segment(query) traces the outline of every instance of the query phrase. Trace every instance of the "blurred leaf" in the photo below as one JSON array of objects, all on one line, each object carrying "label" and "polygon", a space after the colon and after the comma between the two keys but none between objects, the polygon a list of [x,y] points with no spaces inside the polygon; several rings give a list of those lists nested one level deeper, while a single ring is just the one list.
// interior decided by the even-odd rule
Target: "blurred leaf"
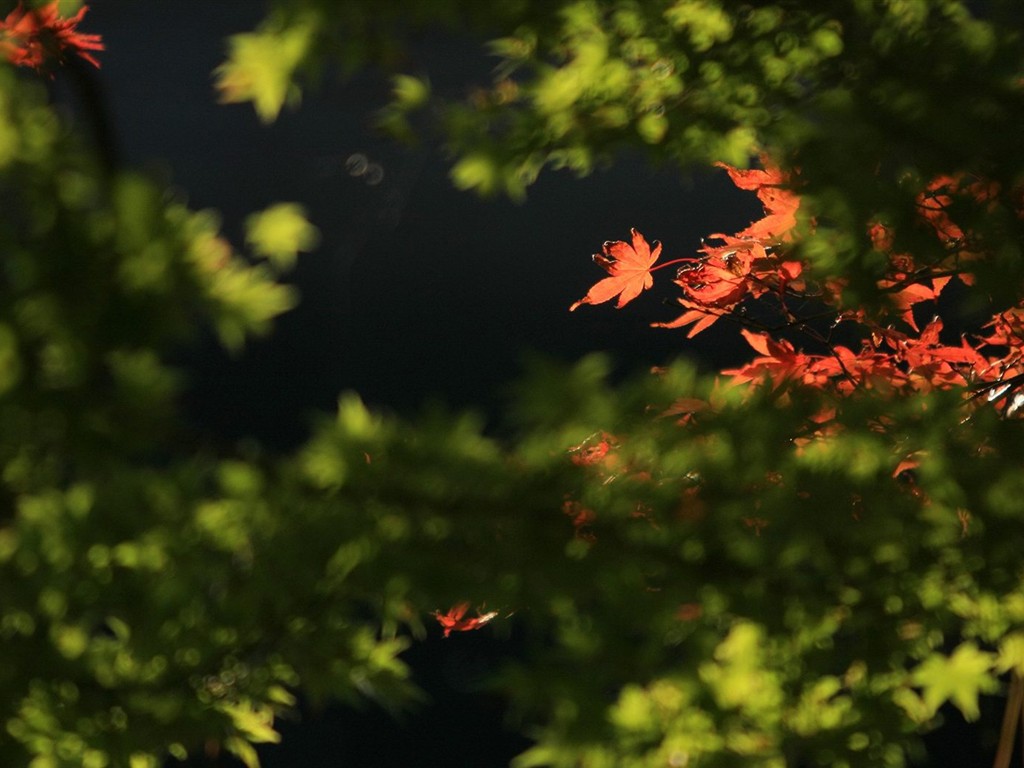
[{"label": "blurred leaf", "polygon": [[299,252],[307,252],[316,248],[320,240],[319,230],[308,221],[303,207],[293,203],[278,203],[261,212],[250,215],[246,220],[246,241],[256,255],[267,259],[279,270],[287,270],[293,267]]},{"label": "blurred leaf", "polygon": [[459,160],[453,167],[450,173],[453,183],[458,189],[467,190],[475,190],[484,195],[489,195],[498,191],[501,187],[501,171],[494,157],[482,153],[468,154]]},{"label": "blurred leaf", "polygon": [[935,652],[913,671],[913,681],[922,688],[924,701],[933,713],[947,700],[951,701],[970,722],[981,716],[978,704],[978,694],[992,692],[998,688],[998,683],[991,673],[995,656],[990,653],[981,651],[972,642],[965,642],[958,647],[950,657]]},{"label": "blurred leaf", "polygon": [[426,79],[413,77],[409,75],[399,74],[392,79],[393,89],[393,95],[396,106],[404,110],[412,110],[425,105],[430,96],[430,88],[429,83]]},{"label": "blurred leaf", "polygon": [[293,80],[294,74],[309,52],[315,32],[315,19],[307,19],[282,29],[264,27],[261,31],[234,35],[229,40],[229,57],[214,72],[221,101],[229,103],[251,102],[262,121],[268,123],[275,120],[285,102],[294,103],[298,101],[301,92]]}]

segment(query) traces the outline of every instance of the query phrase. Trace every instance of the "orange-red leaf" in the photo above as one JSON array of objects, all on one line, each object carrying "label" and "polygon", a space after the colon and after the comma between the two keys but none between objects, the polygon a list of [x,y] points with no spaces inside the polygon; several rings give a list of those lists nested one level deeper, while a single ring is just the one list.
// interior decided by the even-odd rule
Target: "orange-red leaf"
[{"label": "orange-red leaf", "polygon": [[491,612],[473,617],[464,618],[470,603],[460,602],[443,614],[439,611],[435,611],[435,617],[443,629],[444,637],[449,637],[452,631],[471,631],[479,628],[494,618],[498,612]]},{"label": "orange-red leaf", "polygon": [[750,238],[760,240],[780,240],[796,223],[796,212],[800,204],[800,198],[792,192],[781,187],[787,180],[786,175],[773,166],[767,164],[764,170],[740,170],[723,163],[715,164],[726,170],[734,184],[741,189],[755,191],[764,206],[766,216],[738,233],[737,237]]},{"label": "orange-red leaf", "polygon": [[618,295],[616,307],[621,308],[653,285],[653,279],[650,273],[652,267],[660,256],[662,245],[656,241],[652,250],[646,239],[635,229],[631,229],[632,244],[622,241],[606,242],[603,246],[603,253],[594,255],[595,262],[609,273],[610,277],[601,280],[593,286],[583,298],[571,305],[570,312],[583,304],[597,304],[607,302]]},{"label": "orange-red leaf", "polygon": [[71,17],[61,17],[57,0],[53,1],[41,7],[26,9],[21,1],[0,23],[0,54],[16,65],[42,69],[48,58],[62,60],[69,53],[77,55],[98,68],[100,62],[89,52],[105,50],[100,35],[79,33],[76,27],[89,8],[85,4]]},{"label": "orange-red leaf", "polygon": [[758,190],[766,186],[776,186],[784,182],[784,177],[778,169],[770,166],[763,169],[738,169],[725,163],[717,162],[716,167],[724,168],[737,188],[745,190]]},{"label": "orange-red leaf", "polygon": [[[687,338],[692,338],[713,325],[720,319],[720,315],[708,310],[690,308],[673,321],[652,323],[651,327],[671,329],[692,325],[687,334]],[[686,305],[683,300],[679,300]]]}]

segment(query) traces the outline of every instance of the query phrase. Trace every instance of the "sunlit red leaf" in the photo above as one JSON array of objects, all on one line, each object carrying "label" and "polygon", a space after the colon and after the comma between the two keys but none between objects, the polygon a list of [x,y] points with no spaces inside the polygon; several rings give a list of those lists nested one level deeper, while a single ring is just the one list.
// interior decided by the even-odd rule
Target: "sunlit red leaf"
[{"label": "sunlit red leaf", "polygon": [[789,281],[794,281],[802,274],[803,268],[802,263],[795,261],[784,261],[779,266],[779,272]]},{"label": "sunlit red leaf", "polygon": [[756,333],[742,328],[741,333],[750,346],[756,351],[764,356],[769,356],[773,355],[773,351],[768,348],[771,341],[766,333]]},{"label": "sunlit red leaf", "polygon": [[956,178],[946,175],[941,175],[932,180],[917,198],[918,209],[922,218],[932,226],[938,236],[944,240],[951,241],[961,240],[964,236],[964,231],[948,216],[948,208],[953,202],[953,195],[959,190],[959,182]]},{"label": "sunlit red leaf", "polygon": [[746,278],[748,271],[745,260],[737,253],[730,259],[711,258],[693,269],[681,270],[677,275],[676,283],[681,286],[689,299],[703,306],[720,308],[733,305],[742,299],[750,291]]},{"label": "sunlit red leaf", "polygon": [[594,254],[594,261],[608,272],[610,277],[603,279],[594,285],[582,299],[571,305],[570,312],[584,304],[598,304],[606,302],[618,296],[616,307],[620,308],[637,297],[640,293],[653,285],[653,279],[650,273],[661,252],[662,246],[656,240],[653,250],[644,237],[635,229],[631,229],[632,244],[621,241],[606,242],[603,247],[603,254]]},{"label": "sunlit red leaf", "polygon": [[55,0],[43,7],[26,9],[22,2],[0,22],[0,53],[16,65],[42,69],[48,60],[62,61],[70,54],[76,55],[97,67],[101,66],[91,52],[105,50],[100,35],[79,33],[76,28],[89,8],[84,4],[74,16],[64,18],[59,15],[59,3]]},{"label": "sunlit red leaf", "polygon": [[755,191],[764,206],[766,216],[737,233],[737,237],[759,240],[779,240],[796,225],[796,214],[800,203],[799,196],[782,186],[789,180],[779,169],[769,166],[762,170],[740,170],[722,163],[716,164],[726,170],[734,184],[741,189]]},{"label": "sunlit red leaf", "polygon": [[434,615],[443,629],[443,633],[446,638],[454,631],[469,631],[478,629],[497,616],[497,612],[491,612],[467,618],[465,616],[469,608],[469,602],[460,602],[443,614],[439,611],[435,611]]},{"label": "sunlit red leaf", "polygon": [[736,187],[745,190],[757,190],[765,186],[778,185],[784,182],[784,176],[778,168],[769,167],[762,169],[739,169],[724,163],[716,163],[715,166],[725,169]]},{"label": "sunlit red leaf", "polygon": [[[692,338],[713,325],[720,319],[720,314],[701,309],[689,309],[673,321],[658,323],[651,323],[652,327],[671,329],[692,326],[687,333],[687,338]],[[680,303],[686,305],[686,301],[679,299]]]}]

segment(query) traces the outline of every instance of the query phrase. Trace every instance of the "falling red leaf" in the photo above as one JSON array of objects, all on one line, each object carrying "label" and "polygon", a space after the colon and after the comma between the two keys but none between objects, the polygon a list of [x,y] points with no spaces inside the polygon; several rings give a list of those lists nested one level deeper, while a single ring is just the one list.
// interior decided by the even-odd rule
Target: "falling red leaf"
[{"label": "falling red leaf", "polygon": [[0,53],[15,65],[31,67],[41,71],[48,59],[63,61],[67,54],[77,55],[98,68],[100,64],[90,52],[105,50],[100,35],[77,32],[77,26],[89,8],[84,4],[75,15],[65,18],[60,16],[57,0],[50,3],[39,8],[26,9],[22,2],[0,22]]},{"label": "falling red leaf", "polygon": [[443,614],[439,611],[435,611],[434,615],[443,629],[443,633],[446,638],[454,631],[469,631],[478,629],[497,616],[497,612],[490,612],[465,619],[465,615],[469,608],[469,602],[460,602]]},{"label": "falling red leaf", "polygon": [[653,250],[645,238],[635,229],[631,229],[632,244],[621,241],[608,241],[603,246],[603,253],[594,255],[593,260],[609,273],[610,277],[602,279],[591,288],[585,296],[570,307],[570,312],[583,304],[600,304],[618,296],[616,307],[621,308],[653,284],[651,268],[660,256],[662,245],[655,241]]}]

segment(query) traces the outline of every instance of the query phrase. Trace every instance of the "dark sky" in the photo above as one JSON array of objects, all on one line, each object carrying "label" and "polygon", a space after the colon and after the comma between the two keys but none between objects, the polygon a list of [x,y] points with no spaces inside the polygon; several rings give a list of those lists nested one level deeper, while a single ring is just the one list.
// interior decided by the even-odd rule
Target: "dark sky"
[{"label": "dark sky", "polygon": [[[225,36],[254,27],[262,5],[252,0],[185,2],[181,0],[96,0],[83,29],[102,34],[107,45],[99,75],[114,121],[118,151],[129,165],[146,167],[174,184],[194,208],[218,208],[228,235],[239,245],[243,217],[276,201],[301,201],[324,236],[319,250],[302,258],[294,277],[304,303],[280,321],[272,338],[249,345],[244,355],[232,360],[209,341],[184,353],[192,383],[187,405],[195,423],[227,440],[252,435],[283,451],[303,439],[312,413],[330,412],[340,391],[354,389],[375,407],[412,415],[427,399],[480,410],[500,422],[502,402],[527,350],[570,361],[595,350],[610,352],[622,372],[643,368],[685,354],[713,362],[726,359],[729,334],[708,333],[696,344],[686,342],[681,333],[648,328],[648,322],[674,318],[669,283],[619,313],[608,306],[566,311],[603,274],[588,258],[606,240],[627,238],[631,226],[666,244],[665,260],[692,254],[703,234],[743,227],[759,212],[754,197],[735,192],[720,174],[693,179],[671,170],[656,172],[638,156],[624,157],[608,170],[582,181],[566,174],[545,174],[522,205],[480,199],[450,188],[445,160],[434,151],[406,152],[372,133],[369,119],[386,97],[387,81],[371,74],[343,83],[329,79],[271,127],[261,125],[250,107],[217,105],[210,73],[223,58]],[[265,767],[503,766],[528,743],[505,730],[500,700],[472,691],[510,648],[479,633],[443,641],[435,637],[409,654],[417,680],[437,704],[397,723],[372,708],[360,715],[336,706],[325,713],[307,712],[303,726],[285,725],[285,744],[263,751]],[[422,42],[413,59],[440,89],[454,96],[486,76],[489,64],[465,40],[439,36]],[[346,160],[360,154],[384,172],[377,184],[348,173]]]},{"label": "dark sky", "polygon": [[[588,258],[606,240],[628,238],[630,226],[665,243],[665,260],[694,253],[702,235],[746,225],[758,210],[753,196],[735,192],[720,173],[695,180],[669,168],[658,173],[638,155],[622,158],[608,170],[582,180],[563,172],[545,174],[521,206],[502,200],[484,201],[449,186],[445,159],[433,148],[407,152],[372,132],[371,117],[387,96],[387,80],[372,73],[344,83],[330,78],[272,126],[261,125],[249,106],[216,104],[210,71],[223,59],[225,35],[252,28],[259,18],[259,3],[248,0],[195,3],[183,14],[181,2],[104,0],[91,9],[86,29],[102,33],[107,44],[101,75],[114,116],[120,152],[130,162],[155,169],[184,191],[191,206],[221,210],[226,231],[238,245],[243,216],[282,199],[303,202],[324,237],[319,250],[304,257],[292,278],[302,290],[303,304],[279,322],[273,338],[250,345],[243,357],[232,361],[209,345],[195,370],[192,404],[199,419],[231,438],[248,434],[287,446],[304,436],[311,410],[331,410],[340,391],[354,388],[371,404],[411,414],[426,398],[497,413],[527,349],[570,361],[597,350],[610,352],[623,371],[640,368],[686,354],[707,358],[722,348],[722,337],[712,333],[691,344],[681,333],[648,328],[649,321],[674,318],[668,270],[656,290],[619,313],[609,305],[566,311],[603,273]],[[438,36],[422,43],[410,62],[442,91],[456,96],[488,76],[489,62],[466,41]],[[347,173],[346,159],[360,154],[384,171],[376,185]]]}]

